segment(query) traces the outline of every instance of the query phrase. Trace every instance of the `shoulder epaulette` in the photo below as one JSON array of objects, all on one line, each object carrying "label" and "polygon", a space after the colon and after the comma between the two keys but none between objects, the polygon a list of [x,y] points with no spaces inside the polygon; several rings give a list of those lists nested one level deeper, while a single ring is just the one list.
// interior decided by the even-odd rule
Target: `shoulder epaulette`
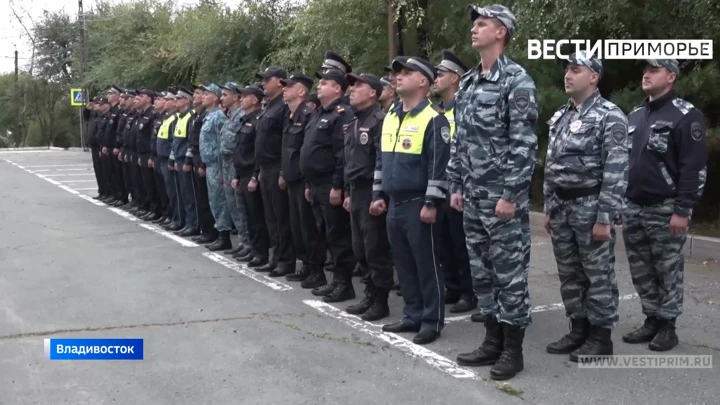
[{"label": "shoulder epaulette", "polygon": [[345,111],[345,107],[343,105],[339,105],[336,107],[336,111],[340,113],[343,113]]},{"label": "shoulder epaulette", "polygon": [[683,115],[685,115],[695,108],[694,105],[687,101],[683,99],[679,98],[675,98],[672,102],[674,106],[680,110]]}]

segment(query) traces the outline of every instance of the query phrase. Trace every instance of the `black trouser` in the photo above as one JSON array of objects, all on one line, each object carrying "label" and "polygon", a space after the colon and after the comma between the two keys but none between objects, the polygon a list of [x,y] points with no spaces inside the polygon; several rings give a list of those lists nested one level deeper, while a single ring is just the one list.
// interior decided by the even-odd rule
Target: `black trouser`
[{"label": "black trouser", "polygon": [[424,204],[424,196],[405,202],[395,202],[391,197],[387,215],[387,225],[394,263],[397,269],[400,287],[405,305],[403,311],[404,316],[402,322],[407,324],[437,331],[443,330],[445,311],[444,305],[445,297],[444,277],[436,252],[440,237],[440,228],[436,225],[442,223],[443,210],[437,209],[436,224],[428,224],[421,221],[420,213]]},{"label": "black trouser", "polygon": [[141,166],[137,163],[140,158],[139,154],[135,151],[130,151],[129,161],[131,170],[133,189],[135,190],[135,194],[134,199],[136,196],[137,203],[136,205],[140,208],[145,206],[147,197],[143,186]]},{"label": "black trouser", "polygon": [[198,170],[201,166],[202,162],[200,156],[197,155],[193,157],[193,174],[195,179],[196,189],[195,199],[197,208],[199,226],[201,233],[208,236],[217,234],[217,230],[215,228],[215,221],[210,208],[207,184],[205,176],[200,176]]},{"label": "black trouser", "polygon": [[181,205],[180,201],[181,197],[179,187],[178,177],[176,172],[169,169],[169,157],[158,157],[159,166],[162,173],[162,186],[168,199],[169,209],[173,223],[184,225],[184,209]]},{"label": "black trouser", "polygon": [[390,252],[390,246],[387,233],[386,214],[379,216],[371,215],[369,211],[372,200],[372,181],[361,183],[351,184],[350,196],[351,200],[350,209],[352,233],[352,246],[356,257],[362,267],[368,270],[362,277],[370,292],[379,289],[389,291],[393,285],[393,263]]},{"label": "black trouser", "polygon": [[110,195],[115,199],[117,195],[117,191],[114,185],[113,180],[113,168],[111,159],[112,155],[112,149],[106,149],[109,154],[102,154],[101,159],[101,164],[104,180],[108,191]]},{"label": "black trouser", "polygon": [[295,254],[289,216],[289,202],[288,193],[280,189],[278,184],[279,172],[279,168],[271,168],[265,169],[261,168],[260,179],[260,187],[262,195],[265,212],[265,217],[272,246],[275,248],[272,260],[275,263],[295,264],[296,259]]},{"label": "black trouser", "polygon": [[102,162],[102,159],[100,155],[101,148],[98,146],[91,146],[91,150],[94,173],[95,175],[98,187],[98,195],[103,196],[110,195],[110,191],[108,186],[105,180]]},{"label": "black trouser", "polygon": [[111,158],[113,170],[113,180],[116,192],[117,193],[116,198],[123,202],[127,203],[128,199],[128,194],[124,177],[123,168],[123,162],[119,161],[119,156],[123,156],[121,153],[117,155],[112,154]]},{"label": "black trouser", "polygon": [[291,230],[293,238],[295,250],[299,259],[310,269],[317,270],[322,270],[327,257],[327,248],[325,243],[325,239],[318,229],[310,202],[305,199],[305,184],[302,180],[288,184],[289,209]]},{"label": "black trouser", "polygon": [[311,185],[311,205],[317,224],[318,229],[325,229],[326,242],[331,252],[334,265],[333,271],[334,277],[338,279],[342,282],[350,282],[352,277],[352,273],[357,262],[352,246],[352,232],[350,222],[350,215],[341,205],[335,206],[330,203],[330,196],[331,184]]},{"label": "black trouser", "polygon": [[241,199],[244,204],[248,221],[248,230],[252,250],[255,257],[267,259],[269,254],[270,240],[266,224],[263,203],[262,193],[259,189],[254,192],[250,192],[247,187],[253,175],[244,177],[240,181],[240,190],[236,190],[236,199]]},{"label": "black trouser", "polygon": [[145,195],[144,203],[142,207],[147,211],[154,211],[157,207],[157,194],[156,190],[154,169],[148,166],[148,162],[150,157],[150,153],[138,153],[141,161],[140,171],[141,181],[141,186]]},{"label": "black trouser", "polygon": [[159,204],[157,208],[156,213],[164,216],[171,217],[172,215],[168,197],[167,193],[165,189],[165,181],[164,181],[162,165],[160,161],[161,158],[157,157],[153,159],[155,163],[153,168],[154,174],[154,182]]},{"label": "black trouser", "polygon": [[123,170],[123,177],[126,191],[131,195],[132,199],[132,204],[135,205],[139,202],[135,186],[134,179],[134,167],[137,163],[133,164],[132,157],[132,152],[128,148],[124,148],[121,153],[123,158],[122,164]]},{"label": "black trouser", "polygon": [[446,287],[448,291],[460,294],[474,294],[472,279],[465,235],[463,225],[463,213],[450,208],[449,199],[442,206],[444,214],[444,219],[442,223],[442,239],[441,237],[442,251],[441,262],[443,266]]},{"label": "black trouser", "polygon": [[196,201],[196,189],[194,176],[192,172],[183,172],[183,163],[175,161],[178,167],[180,183],[180,193],[182,197],[181,204],[181,209],[183,209],[185,213],[185,224],[187,228],[194,230],[198,230],[198,215]]}]

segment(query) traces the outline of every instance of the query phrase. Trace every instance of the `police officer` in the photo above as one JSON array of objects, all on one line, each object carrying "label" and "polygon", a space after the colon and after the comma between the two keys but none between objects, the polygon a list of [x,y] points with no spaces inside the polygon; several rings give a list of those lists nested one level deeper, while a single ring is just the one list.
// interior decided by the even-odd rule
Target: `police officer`
[{"label": "police officer", "polygon": [[390,109],[392,104],[395,100],[397,96],[396,95],[394,85],[390,80],[390,76],[385,76],[380,79],[383,86],[383,91],[380,96],[378,100],[381,104],[381,108],[383,112],[387,113]]},{"label": "police officer", "polygon": [[[330,70],[336,70],[340,72],[345,75],[351,73],[352,73],[352,67],[338,54],[331,50],[326,51],[324,56],[325,58],[323,63],[321,67],[323,73],[326,73]],[[350,105],[349,100],[349,87],[340,101],[345,105]]]},{"label": "police officer", "polygon": [[531,322],[529,295],[527,285],[530,255],[529,189],[537,153],[537,138],[533,130],[538,115],[535,84],[527,72],[502,52],[515,31],[515,17],[507,7],[500,5],[468,6],[472,23],[472,47],[480,53],[481,64],[464,75],[455,100],[456,129],[448,172],[451,190],[451,207],[462,212],[474,287],[485,322],[485,340],[476,351],[459,355],[457,361],[464,365],[474,366],[495,364],[489,373],[492,379],[509,379],[523,369],[522,345],[526,328]]},{"label": "police officer", "polygon": [[163,117],[157,133],[157,147],[158,161],[156,163],[160,168],[162,174],[164,187],[168,200],[169,212],[172,220],[171,224],[165,228],[170,231],[177,231],[184,228],[184,210],[181,204],[181,195],[178,184],[177,174],[174,167],[174,155],[172,149],[174,129],[177,118],[176,112],[177,112],[176,98],[174,93],[175,89],[168,89],[164,97],[165,103]]},{"label": "police officer", "polygon": [[108,113],[109,117],[103,136],[105,147],[103,154],[103,162],[105,166],[106,178],[111,191],[112,198],[105,203],[112,206],[118,206],[122,205],[120,191],[118,184],[119,178],[117,178],[115,170],[115,163],[117,159],[114,153],[116,147],[115,140],[115,135],[117,127],[120,109],[119,103],[120,97],[119,98],[120,89],[113,85],[107,92],[107,99],[110,105],[110,108]]},{"label": "police officer", "polygon": [[[444,215],[442,226],[443,268],[445,276],[445,284],[447,289],[445,302],[453,305],[450,309],[450,313],[458,313],[470,311],[476,308],[478,300],[473,291],[472,279],[465,235],[463,228],[463,213],[450,207],[450,201],[446,200],[442,208]],[[459,86],[460,79],[468,69],[458,56],[447,50],[443,50],[441,62],[436,66],[438,73],[434,85],[435,92],[441,97],[439,112],[445,115],[450,125],[451,141],[455,135],[455,102],[454,98]]]},{"label": "police officer", "polygon": [[295,247],[298,258],[302,261],[302,266],[293,274],[286,275],[287,281],[301,281],[301,288],[315,288],[327,284],[323,268],[326,257],[326,247],[325,240],[318,229],[310,202],[305,199],[305,180],[300,170],[299,157],[305,136],[305,127],[313,111],[305,102],[313,85],[313,79],[301,74],[296,74],[285,80],[281,80],[283,86],[283,98],[288,107],[283,126],[283,141],[281,174],[279,178],[279,187],[288,191],[291,228]]},{"label": "police officer", "polygon": [[108,204],[113,204],[115,201],[112,190],[112,184],[108,175],[108,167],[107,142],[105,138],[106,130],[110,120],[110,106],[107,99],[103,96],[96,96],[96,114],[94,119],[95,123],[93,129],[93,137],[96,141],[98,146],[100,176],[103,186],[106,191],[106,197],[102,201]]},{"label": "police officer", "polygon": [[116,186],[118,190],[118,198],[120,202],[117,206],[121,208],[125,207],[129,204],[128,195],[128,191],[126,187],[126,180],[124,176],[122,153],[122,149],[124,148],[122,135],[124,130],[126,118],[128,113],[127,104],[127,98],[123,97],[124,91],[121,87],[113,86],[118,96],[118,111],[115,124],[115,132],[111,135],[114,137],[113,164],[114,175],[116,180]]},{"label": "police officer", "polygon": [[304,176],[307,186],[305,193],[306,198],[311,204],[313,213],[319,228],[326,237],[326,242],[333,259],[333,281],[312,291],[315,296],[323,296],[324,302],[340,302],[355,298],[355,293],[352,283],[352,272],[357,262],[352,249],[350,218],[348,212],[343,209],[343,191],[344,187],[343,166],[344,141],[343,132],[354,116],[350,106],[342,104],[341,100],[347,89],[348,85],[345,75],[336,69],[330,69],[323,73],[315,73],[320,80],[317,91],[321,105],[308,121],[305,131],[305,138],[300,151],[300,169]]},{"label": "police officer", "polygon": [[190,237],[198,235],[198,218],[197,207],[195,203],[195,186],[193,176],[191,170],[185,170],[185,162],[188,149],[188,134],[190,130],[191,119],[195,110],[193,108],[193,91],[182,85],[178,87],[176,96],[177,118],[174,127],[172,146],[172,154],[174,158],[174,170],[179,183],[179,193],[181,197],[179,200],[179,206],[185,215],[185,227],[176,233],[179,237]]},{"label": "police officer", "polygon": [[88,115],[87,130],[87,143],[90,148],[91,152],[94,173],[98,187],[98,195],[94,198],[100,201],[104,201],[109,198],[111,194],[103,173],[101,147],[97,135],[97,131],[98,119],[100,115],[98,112],[98,102],[100,97],[96,95],[86,108],[92,112]]},{"label": "police officer", "polygon": [[131,204],[125,208],[131,213],[139,208],[140,200],[140,196],[138,192],[136,180],[136,162],[135,149],[132,127],[139,114],[137,107],[138,104],[136,100],[137,91],[127,89],[123,95],[126,100],[126,104],[127,114],[122,136],[123,136],[123,149],[121,154],[123,161],[123,175],[126,185],[126,189],[130,192],[131,198]]},{"label": "police officer", "polygon": [[154,169],[150,168],[148,165],[151,153],[151,138],[156,114],[153,108],[153,103],[156,93],[146,88],[138,89],[136,98],[139,115],[133,124],[131,135],[131,145],[135,145],[135,161],[133,162],[136,168],[135,176],[140,197],[139,200],[139,208],[133,213],[139,217],[145,216],[153,210],[155,201]]},{"label": "police officer", "polygon": [[[161,216],[151,222],[161,224],[164,228],[172,225],[172,212],[166,190],[166,186],[162,168],[157,153],[158,133],[167,115],[165,108],[167,103],[165,98],[168,92],[156,92],[154,103],[155,117],[151,141],[151,160],[148,165],[154,169],[154,177],[155,189],[159,196],[160,206],[156,212]],[[154,212],[143,218],[154,217]]]},{"label": "police officer", "polygon": [[548,148],[545,167],[544,194],[545,228],[551,235],[561,286],[561,294],[567,315],[571,321],[571,332],[547,346],[547,352],[555,354],[570,354],[570,360],[577,362],[581,355],[613,355],[611,332],[617,322],[618,291],[614,265],[615,232],[612,224],[616,216],[621,213],[623,196],[627,185],[626,179],[628,167],[627,120],[620,108],[603,98],[596,87],[603,73],[602,63],[598,58],[589,56],[584,50],[571,55],[566,65],[565,90],[572,98],[555,113],[548,123],[550,127]]},{"label": "police officer", "polygon": [[204,92],[203,105],[207,110],[200,134],[199,151],[205,168],[200,168],[200,174],[205,176],[207,181],[209,202],[212,213],[215,220],[215,226],[219,233],[218,239],[205,247],[212,251],[231,249],[232,245],[230,238],[231,220],[227,210],[226,202],[221,183],[222,167],[219,140],[221,129],[227,121],[225,114],[219,109],[220,99],[222,93],[220,87],[214,83],[203,87]]},{"label": "police officer", "polygon": [[238,90],[242,96],[240,108],[242,108],[244,115],[241,122],[241,127],[237,135],[233,158],[235,169],[235,177],[230,185],[235,189],[239,207],[244,207],[246,211],[249,237],[249,244],[245,250],[233,255],[241,262],[247,262],[250,268],[261,267],[269,263],[269,250],[270,242],[264,214],[262,195],[261,191],[256,187],[251,190],[247,189],[250,182],[257,174],[257,168],[255,162],[255,146],[257,131],[258,117],[261,111],[261,101],[264,95],[262,87],[255,85],[251,85]]},{"label": "police officer", "polygon": [[367,269],[362,279],[366,285],[365,298],[359,303],[346,309],[347,313],[361,315],[362,320],[375,321],[389,316],[388,296],[393,284],[393,266],[388,238],[385,213],[378,216],[370,215],[370,207],[373,200],[373,181],[375,177],[375,167],[381,139],[381,131],[385,114],[378,105],[378,98],[383,92],[383,84],[377,76],[370,74],[347,74],[347,79],[352,88],[350,94],[351,105],[356,111],[356,115],[344,131],[345,145],[344,149],[345,165],[344,173],[345,187],[344,207],[351,215],[352,244],[355,255],[362,269]]},{"label": "police officer", "polygon": [[185,161],[185,166],[182,171],[188,172],[192,172],[196,186],[195,195],[195,202],[197,207],[200,235],[192,239],[198,244],[208,244],[213,242],[218,238],[218,233],[215,227],[215,221],[210,208],[207,184],[205,173],[206,166],[203,162],[200,153],[200,135],[203,124],[208,111],[204,104],[204,96],[205,92],[202,86],[193,85],[193,104],[195,107],[195,111],[190,119],[189,128],[189,145]]},{"label": "police officer", "polygon": [[626,343],[649,343],[649,350],[666,352],[679,344],[675,329],[677,317],[683,313],[683,282],[684,262],[683,249],[692,212],[702,194],[706,180],[708,149],[705,118],[702,112],[687,101],[679,97],[674,89],[675,82],[680,75],[678,60],[645,60],[642,87],[648,98],[630,113],[628,118],[632,144],[626,206],[623,218],[623,236],[634,286],[641,300],[642,312],[647,317],[642,327],[623,336]]},{"label": "police officer", "polygon": [[237,135],[243,125],[244,112],[241,107],[239,90],[240,86],[232,81],[221,86],[221,104],[228,109],[228,118],[219,135],[219,149],[221,157],[222,188],[228,215],[238,232],[239,242],[236,247],[225,252],[227,254],[238,254],[247,255],[250,251],[250,237],[248,231],[246,211],[242,200],[237,201],[235,191],[232,185],[232,180],[236,178],[233,156],[236,148],[236,141]]},{"label": "police officer", "polygon": [[265,217],[273,250],[273,256],[267,265],[256,269],[261,272],[270,272],[271,276],[278,277],[296,273],[296,257],[290,224],[289,213],[289,199],[287,191],[280,188],[279,182],[282,160],[283,119],[287,113],[287,107],[283,101],[281,80],[287,77],[285,69],[276,66],[272,66],[255,75],[261,79],[267,101],[258,117],[255,158],[259,169],[258,178],[251,179],[249,186],[253,190],[259,187],[261,192],[265,211]]},{"label": "police officer", "polygon": [[447,195],[447,181],[446,168],[449,157],[450,130],[448,120],[433,108],[426,95],[434,80],[437,72],[434,66],[426,60],[418,57],[395,59],[391,67],[398,73],[396,91],[401,98],[385,117],[382,128],[381,151],[377,159],[374,177],[372,214],[378,216],[387,211],[387,227],[393,256],[405,305],[402,321],[382,326],[384,331],[397,333],[408,332],[418,332],[412,341],[417,344],[428,344],[439,338],[444,325],[444,280],[436,248],[439,244],[440,229],[436,224],[442,224],[442,206]]}]

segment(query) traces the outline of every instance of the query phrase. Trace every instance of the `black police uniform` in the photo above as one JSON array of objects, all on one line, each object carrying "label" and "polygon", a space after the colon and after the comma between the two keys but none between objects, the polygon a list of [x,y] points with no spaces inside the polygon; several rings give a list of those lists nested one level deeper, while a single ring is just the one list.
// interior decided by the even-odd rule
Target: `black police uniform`
[{"label": "black police uniform", "polygon": [[259,174],[255,156],[258,118],[262,110],[258,110],[245,115],[242,119],[241,128],[236,137],[236,144],[233,157],[236,177],[239,183],[239,190],[236,190],[236,197],[243,201],[248,219],[248,230],[252,252],[249,256],[244,258],[250,267],[259,267],[267,264],[269,255],[270,239],[265,218],[262,190],[257,189],[253,192],[248,191],[248,183]]},{"label": "black police uniform", "polygon": [[114,165],[113,161],[115,157],[112,150],[115,148],[115,134],[117,123],[119,110],[119,106],[115,105],[110,108],[107,114],[107,119],[104,130],[101,137],[101,146],[106,148],[106,152],[102,156],[102,162],[105,179],[112,197],[107,203],[114,205],[119,202],[120,198],[119,194],[119,190],[116,183],[117,180],[114,171]]},{"label": "black police uniform", "polygon": [[199,174],[199,169],[205,169],[205,165],[202,161],[199,150],[200,134],[204,119],[208,111],[202,108],[195,112],[190,120],[189,127],[189,153],[192,157],[186,159],[185,163],[193,166],[193,173],[196,187],[195,192],[195,198],[198,215],[198,225],[200,229],[201,235],[196,241],[202,244],[214,242],[218,236],[218,232],[215,227],[215,221],[210,208],[208,190],[206,177]]},{"label": "black police uniform", "polygon": [[344,173],[346,185],[346,196],[350,196],[350,208],[353,250],[359,263],[368,270],[362,279],[366,285],[366,294],[369,299],[387,307],[388,294],[393,285],[393,264],[390,252],[386,223],[386,214],[375,216],[370,214],[369,209],[373,199],[373,185],[377,157],[380,147],[382,123],[386,115],[377,105],[367,109],[356,112],[356,116],[350,123],[345,132],[345,166]]},{"label": "black police uniform", "polygon": [[117,113],[113,121],[113,128],[110,133],[114,141],[114,149],[119,150],[117,155],[113,152],[111,156],[113,171],[113,177],[117,194],[117,199],[123,204],[128,204],[128,195],[123,170],[123,163],[121,160],[121,151],[123,147],[123,143],[122,135],[127,112],[125,108],[118,107]]},{"label": "black police uniform", "polygon": [[338,99],[327,106],[321,106],[308,122],[305,131],[305,137],[300,153],[300,168],[311,191],[311,206],[319,228],[324,228],[327,244],[334,262],[333,270],[334,276],[331,284],[313,291],[314,295],[324,296],[324,302],[339,302],[356,297],[352,284],[352,273],[357,262],[352,249],[352,233],[349,214],[341,205],[334,206],[330,202],[330,189],[344,190],[344,147],[343,130],[355,116],[349,106],[341,104],[342,100]]},{"label": "black police uniform", "polygon": [[100,115],[95,111],[91,111],[88,118],[86,130],[87,136],[87,144],[91,151],[94,172],[98,188],[98,198],[104,198],[110,195],[110,192],[104,178],[103,173],[101,157],[101,148],[97,136],[97,129],[99,122]]},{"label": "black police uniform", "polygon": [[291,281],[306,281],[301,286],[305,288],[314,288],[326,284],[323,268],[326,258],[326,250],[325,239],[318,229],[310,203],[305,199],[305,191],[306,183],[300,168],[300,151],[304,141],[306,124],[314,111],[304,103],[301,103],[293,114],[286,114],[283,126],[283,141],[281,174],[286,182],[289,197],[290,221],[296,254],[303,264],[302,268],[294,275],[288,275],[287,279]]},{"label": "black police uniform", "polygon": [[151,153],[150,144],[155,116],[155,112],[152,106],[141,113],[133,123],[133,128],[132,135],[135,147],[137,159],[133,162],[136,166],[136,171],[135,176],[138,189],[140,207],[138,214],[145,215],[152,210],[156,195],[154,181],[154,171],[148,167],[148,161]]},{"label": "black police uniform", "polygon": [[135,121],[140,115],[137,110],[132,110],[127,115],[123,131],[123,159],[124,177],[126,184],[126,189],[130,192],[132,200],[131,207],[134,209],[139,207],[140,201],[140,195],[138,192],[136,175],[137,169],[137,156],[135,150],[134,137],[132,128]]},{"label": "black police uniform", "polygon": [[[294,273],[296,265],[296,257],[293,243],[288,210],[289,206],[288,193],[280,189],[278,181],[281,168],[283,120],[288,110],[280,94],[267,103],[258,116],[257,131],[255,146],[255,157],[259,170],[259,178],[265,212],[265,217],[272,246],[275,248],[272,260],[267,267],[260,267],[259,271],[273,271],[273,276],[279,276]],[[274,271],[276,265],[278,271]]]}]

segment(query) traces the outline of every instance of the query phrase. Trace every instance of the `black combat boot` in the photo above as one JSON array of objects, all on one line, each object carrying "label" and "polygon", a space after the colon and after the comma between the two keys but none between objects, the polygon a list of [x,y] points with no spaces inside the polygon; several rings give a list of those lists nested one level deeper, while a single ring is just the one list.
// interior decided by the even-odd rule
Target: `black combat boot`
[{"label": "black combat boot", "polygon": [[324,271],[321,269],[317,269],[312,272],[309,277],[301,282],[301,288],[306,289],[315,289],[326,285],[327,283],[326,277]]},{"label": "black combat boot", "polygon": [[462,294],[459,299],[450,309],[450,313],[460,313],[467,312],[473,310],[477,307],[478,303],[478,299],[473,292],[466,294]]},{"label": "black combat boot", "polygon": [[484,323],[487,317],[486,316],[486,315],[481,312],[477,312],[479,313],[472,314],[470,318],[471,320],[471,322],[478,323]]},{"label": "black combat boot", "polygon": [[215,251],[227,250],[232,248],[232,243],[231,243],[229,231],[220,231],[220,236],[217,240],[207,247],[210,251],[216,252]]},{"label": "black combat boot", "polygon": [[235,248],[228,250],[227,250],[223,252],[224,254],[233,255],[241,251],[246,247],[242,244],[238,244]]},{"label": "black combat boot", "polygon": [[330,284],[325,284],[312,290],[311,293],[316,296],[326,296],[332,293],[337,287],[340,283],[340,281],[337,277],[333,276],[333,279]]},{"label": "black combat boot", "polygon": [[330,303],[341,302],[353,299],[356,297],[354,288],[351,280],[344,280],[339,283],[335,289],[328,294],[323,297],[323,302]]},{"label": "black combat boot", "polygon": [[353,305],[347,307],[345,311],[349,314],[357,315],[361,315],[368,311],[374,303],[375,293],[374,289],[369,286],[365,288],[365,295],[363,299],[357,304]]},{"label": "black combat boot", "polygon": [[286,275],[285,279],[288,281],[297,282],[306,280],[311,274],[311,269],[309,265],[305,263],[303,263],[299,270],[298,269],[295,273]]},{"label": "black combat boot", "polygon": [[587,318],[580,319],[571,319],[571,329],[569,333],[565,335],[559,340],[549,344],[546,348],[546,352],[553,354],[569,354],[582,346],[589,335],[590,329],[590,324]]},{"label": "black combat boot", "polygon": [[643,325],[639,328],[623,336],[622,338],[624,342],[632,344],[643,343],[651,342],[657,334],[660,327],[660,321],[655,317],[647,317]]},{"label": "black combat boot", "polygon": [[659,320],[660,326],[658,332],[649,344],[648,348],[653,351],[666,351],[670,350],[679,344],[679,342],[675,327],[676,321],[674,318],[669,320]]},{"label": "black combat boot", "polygon": [[525,327],[503,324],[504,344],[502,354],[490,371],[490,378],[494,380],[506,380],[512,378],[524,369],[523,349],[522,345],[524,340],[525,331]]},{"label": "black combat boot", "polygon": [[462,353],[457,356],[457,360],[458,364],[466,366],[482,366],[494,364],[500,358],[504,345],[504,335],[502,326],[494,316],[487,316],[484,324],[486,329],[485,334],[485,339],[477,349],[469,353]]},{"label": "black combat boot", "polygon": [[294,274],[296,271],[296,262],[294,261],[290,263],[279,263],[275,269],[271,271],[268,275],[270,277],[283,277],[287,275]]},{"label": "black combat boot", "polygon": [[365,321],[376,321],[384,318],[389,316],[389,307],[388,302],[389,290],[381,289],[376,289],[374,293],[374,299],[372,305],[366,312],[362,314],[361,319]]},{"label": "black combat boot", "polygon": [[613,355],[613,343],[611,339],[611,330],[612,329],[598,326],[592,325],[590,327],[590,334],[583,345],[576,350],[570,353],[570,361],[574,362],[585,361],[592,361],[589,359],[582,359],[578,356],[596,356],[600,357],[611,356]]}]

